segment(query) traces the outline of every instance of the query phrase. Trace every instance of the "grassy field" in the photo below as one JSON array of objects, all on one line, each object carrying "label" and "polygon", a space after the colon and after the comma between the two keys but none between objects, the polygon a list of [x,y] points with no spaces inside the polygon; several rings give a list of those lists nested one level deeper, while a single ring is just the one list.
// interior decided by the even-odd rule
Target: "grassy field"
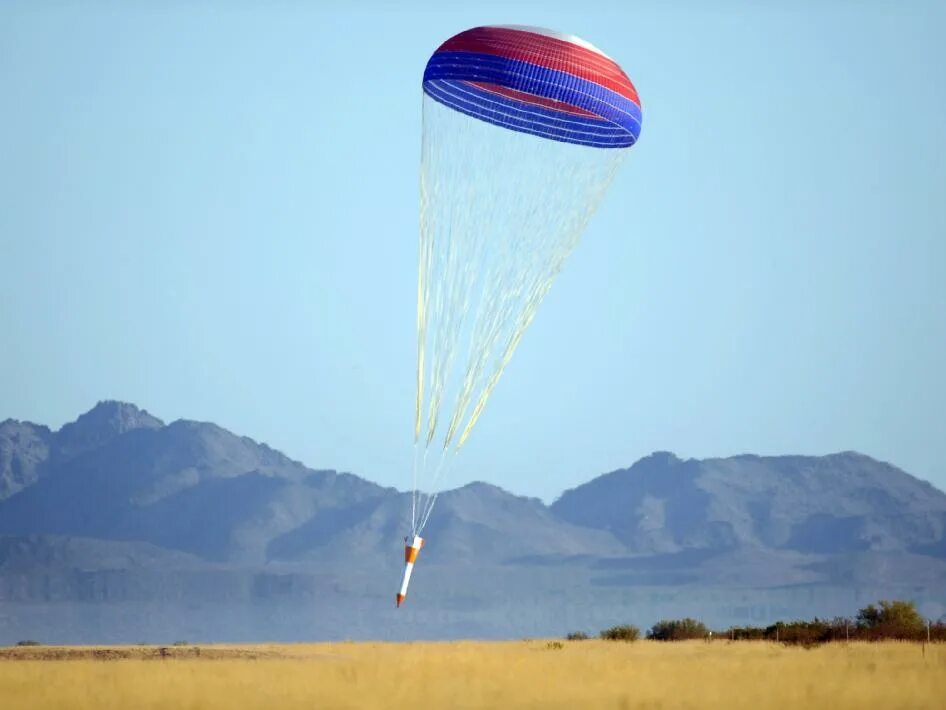
[{"label": "grassy field", "polygon": [[0,649],[0,707],[12,710],[43,708],[194,710],[208,708],[310,709],[317,708],[784,708],[943,708],[946,704],[946,646],[892,642],[826,645],[808,650],[762,642],[621,643],[597,641],[563,642],[561,649],[547,641],[383,644],[379,643],[182,647],[48,648]]}]

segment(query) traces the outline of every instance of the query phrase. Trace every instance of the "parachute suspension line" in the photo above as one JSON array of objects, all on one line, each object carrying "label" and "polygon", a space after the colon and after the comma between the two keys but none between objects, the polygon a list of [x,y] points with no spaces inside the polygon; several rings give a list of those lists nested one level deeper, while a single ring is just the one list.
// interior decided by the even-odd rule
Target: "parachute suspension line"
[{"label": "parachute suspension line", "polygon": [[425,215],[428,211],[424,208],[429,200],[425,183],[424,170],[421,174],[421,223],[418,264],[417,323],[417,359],[415,416],[414,439],[416,444],[420,437],[422,413],[424,400],[424,378],[426,367],[425,351],[427,328],[427,315],[430,293],[430,265],[433,248],[433,236],[430,230],[425,228]]},{"label": "parachute suspension line", "polygon": [[433,471],[428,482],[428,491],[416,490],[417,502],[416,506],[412,512],[412,534],[417,535],[421,533],[427,523],[439,493],[439,486],[441,479],[448,471],[456,450],[440,449],[435,464],[431,460],[431,467],[427,465],[427,455],[430,450],[425,448],[422,464],[419,469]]},{"label": "parachute suspension line", "polygon": [[418,347],[415,445],[424,449],[417,452],[412,500],[412,530],[415,535],[424,530],[460,449],[464,447],[514,353],[626,155],[625,150],[606,150],[552,141],[474,120],[425,96],[421,172],[420,256],[418,294]]},{"label": "parachute suspension line", "polygon": [[419,448],[418,443],[415,439],[413,457],[412,487],[411,492],[411,528],[412,536],[416,534],[417,526],[417,490],[418,468],[418,464]]},{"label": "parachute suspension line", "polygon": [[527,295],[514,329],[507,340],[501,356],[492,372],[480,391],[480,395],[457,443],[457,451],[463,446],[480,416],[492,392],[510,361],[525,332],[534,319],[539,307],[563,268],[565,261],[577,245],[581,236],[603,197],[624,157],[624,152],[618,152],[606,171],[606,175],[597,193],[573,224],[567,237],[552,254],[548,261],[544,273],[538,275],[526,289]]},{"label": "parachute suspension line", "polygon": [[[430,494],[420,489],[418,481],[414,488],[414,494],[417,500],[416,511],[416,516],[413,521],[412,526],[412,534],[419,534],[421,527],[418,521],[423,517],[423,512],[426,508],[428,498]],[[421,458],[420,471],[427,472],[427,460],[429,448],[425,447]]]},{"label": "parachute suspension line", "polygon": [[[445,445],[451,445],[460,431],[456,446],[458,450],[465,443],[527,328],[531,324],[537,310],[598,205],[624,155],[622,151],[608,152],[607,159],[591,165],[591,169],[573,176],[575,182],[588,185],[585,204],[559,223],[549,221],[542,203],[535,204],[518,216],[507,238],[496,240],[484,279],[483,292],[475,318],[466,370],[445,438]],[[558,169],[549,171],[553,182],[568,174],[567,166],[553,166]],[[528,175],[541,181],[544,176]],[[551,185],[547,191],[554,196]],[[527,162],[535,156],[525,156]],[[500,194],[499,200],[509,198]]]},{"label": "parachute suspension line", "polygon": [[429,520],[440,493],[440,488],[439,483],[442,476],[445,478],[449,471],[450,466],[456,457],[457,449],[450,450],[445,449],[441,450],[443,455],[433,478],[432,485],[434,492],[429,498],[426,508],[421,520],[419,530],[423,530],[426,526]]},{"label": "parachute suspension line", "polygon": [[433,352],[428,421],[427,445],[433,441],[440,415],[443,394],[450,374],[463,324],[470,309],[473,273],[470,262],[475,260],[479,245],[476,235],[469,235],[468,255],[461,248],[462,238],[449,239],[444,257],[441,272],[445,275],[435,284],[435,291],[433,320],[437,325]]},{"label": "parachute suspension line", "polygon": [[[443,399],[454,373],[453,365],[460,341],[468,337],[469,314],[476,300],[474,293],[477,288],[483,263],[488,257],[487,229],[468,217],[471,207],[482,200],[482,187],[469,180],[469,157],[459,153],[458,147],[467,131],[447,123],[436,113],[432,116],[425,110],[424,149],[422,155],[422,179],[428,199],[422,203],[422,240],[433,245],[428,268],[430,299],[429,321],[432,333],[428,333],[430,353],[427,433],[426,440],[427,446],[433,442],[441,415]],[[455,135],[442,140],[441,135],[446,129]],[[453,188],[458,185],[463,187],[454,195]]]}]

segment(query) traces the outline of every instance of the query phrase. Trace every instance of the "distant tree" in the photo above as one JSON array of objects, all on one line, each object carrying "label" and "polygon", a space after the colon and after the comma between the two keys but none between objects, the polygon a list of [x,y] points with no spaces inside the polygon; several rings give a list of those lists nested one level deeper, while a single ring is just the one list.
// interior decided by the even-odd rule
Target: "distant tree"
[{"label": "distant tree", "polygon": [[846,617],[836,617],[828,622],[829,630],[829,641],[842,641],[855,640],[857,637],[857,625],[855,621]]},{"label": "distant tree", "polygon": [[[715,634],[715,638],[737,640],[766,640],[809,647],[823,643],[851,640],[878,640],[889,639],[925,641],[929,632],[930,641],[946,641],[946,620],[931,623],[923,619],[912,602],[899,600],[883,600],[860,609],[855,619],[836,617],[830,620],[819,619],[778,622],[765,628],[749,626],[743,627],[733,627]],[[659,622],[648,634],[648,638],[657,638],[656,633],[664,631],[665,622]]]},{"label": "distant tree", "polygon": [[916,639],[925,638],[926,624],[913,602],[900,600],[881,600],[876,606],[872,604],[859,610],[857,617],[857,624],[860,630],[870,639]]},{"label": "distant tree", "polygon": [[775,640],[785,644],[801,645],[807,647],[814,646],[831,640],[831,626],[829,622],[816,618],[811,621],[804,621],[780,622],[767,628],[765,636],[767,640]]},{"label": "distant tree", "polygon": [[586,633],[581,631],[575,631],[567,634],[565,638],[570,641],[575,641],[586,640],[591,637]]},{"label": "distant tree", "polygon": [[709,629],[702,622],[688,617],[683,619],[675,620],[662,620],[656,623],[647,633],[647,638],[652,640],[673,641],[696,639],[703,639],[709,636]]},{"label": "distant tree", "polygon": [[743,627],[731,627],[724,631],[713,634],[718,638],[732,640],[763,640],[767,638],[768,629],[751,626]]},{"label": "distant tree", "polygon": [[21,640],[16,642],[16,646],[21,647],[40,646],[41,644],[39,641],[26,639],[28,640]]},{"label": "distant tree", "polygon": [[604,630],[600,632],[600,637],[605,640],[611,640],[632,642],[637,641],[640,637],[640,631],[636,626],[630,625],[617,625]]}]

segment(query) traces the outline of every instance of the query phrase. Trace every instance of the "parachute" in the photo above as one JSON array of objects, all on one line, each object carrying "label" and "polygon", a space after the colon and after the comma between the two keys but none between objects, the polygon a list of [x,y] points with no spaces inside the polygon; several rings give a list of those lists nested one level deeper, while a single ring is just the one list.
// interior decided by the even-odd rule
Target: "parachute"
[{"label": "parachute", "polygon": [[423,124],[420,193],[420,228],[417,303],[417,353],[411,541],[418,537],[428,523],[444,476],[469,437],[529,324],[597,207],[627,151],[639,138],[642,113],[637,91],[620,67],[599,49],[576,37],[531,27],[487,26],[466,30],[444,42],[429,59],[423,76]]}]

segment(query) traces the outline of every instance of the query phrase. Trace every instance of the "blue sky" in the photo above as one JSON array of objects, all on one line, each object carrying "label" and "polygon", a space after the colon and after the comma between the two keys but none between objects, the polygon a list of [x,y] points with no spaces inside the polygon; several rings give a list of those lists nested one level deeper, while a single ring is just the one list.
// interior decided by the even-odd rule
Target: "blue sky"
[{"label": "blue sky", "polygon": [[479,478],[543,498],[659,449],[687,457],[857,450],[891,462],[946,489],[946,51],[946,14],[939,3],[469,3],[461,10],[438,3],[363,4],[261,3],[12,2],[0,4],[0,415],[60,426],[104,397],[132,401],[163,418],[207,419],[272,445],[314,467],[334,467],[406,489],[410,481],[414,371],[420,79],[427,57],[443,39],[474,24],[532,24],[578,34],[618,60],[636,84],[645,107],[642,137],[513,359],[453,472],[452,484]]}]

